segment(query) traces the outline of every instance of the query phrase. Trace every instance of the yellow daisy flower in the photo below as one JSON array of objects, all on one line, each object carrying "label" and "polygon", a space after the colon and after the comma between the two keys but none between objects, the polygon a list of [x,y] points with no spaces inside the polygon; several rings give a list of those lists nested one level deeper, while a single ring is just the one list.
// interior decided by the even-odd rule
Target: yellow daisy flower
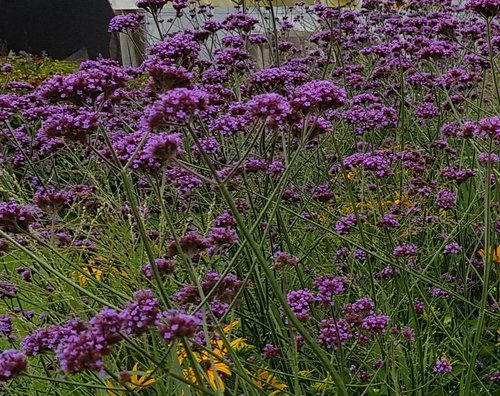
[{"label": "yellow daisy flower", "polygon": [[[489,254],[490,252],[493,256],[493,262],[497,263],[495,264],[500,264],[500,245],[493,249],[491,246],[489,249]],[[484,258],[486,253],[484,248],[482,248],[478,250],[478,255],[482,258]]]}]

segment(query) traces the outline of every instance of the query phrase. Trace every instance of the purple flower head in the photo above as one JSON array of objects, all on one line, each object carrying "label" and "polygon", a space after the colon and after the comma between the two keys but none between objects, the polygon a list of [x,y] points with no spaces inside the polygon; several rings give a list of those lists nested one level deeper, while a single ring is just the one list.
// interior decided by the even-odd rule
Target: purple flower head
[{"label": "purple flower head", "polygon": [[157,299],[150,290],[139,290],[134,293],[135,301],[128,301],[125,306],[125,307],[119,315],[122,322],[122,330],[129,335],[140,335],[146,332],[150,326],[154,325],[158,319],[159,311],[157,304]]},{"label": "purple flower head", "polygon": [[404,327],[401,329],[401,333],[405,339],[409,342],[414,342],[415,340],[414,331],[409,327]]},{"label": "purple flower head", "polygon": [[385,330],[390,320],[389,316],[383,315],[377,315],[373,314],[368,316],[363,319],[361,324],[362,328],[366,330],[370,333],[383,333]]},{"label": "purple flower head", "polygon": [[451,191],[444,189],[442,189],[437,192],[435,200],[435,205],[438,209],[443,210],[450,210],[456,207],[456,200],[457,198],[455,194]]},{"label": "purple flower head", "polygon": [[492,167],[493,166],[498,163],[500,159],[498,155],[494,153],[490,153],[484,152],[478,155],[478,161],[483,167],[487,167],[490,163]]},{"label": "purple flower head", "polygon": [[349,325],[347,321],[343,319],[325,319],[320,322],[319,327],[318,344],[329,349],[336,349],[342,345],[343,345],[345,341],[352,337],[349,327]]},{"label": "purple flower head", "polygon": [[13,329],[12,326],[12,321],[10,316],[8,315],[0,315],[0,335],[10,335]]},{"label": "purple flower head", "polygon": [[393,255],[397,257],[412,257],[417,255],[417,251],[418,249],[416,245],[412,244],[403,244],[405,245],[396,246],[393,251]]},{"label": "purple flower head", "polygon": [[122,339],[122,337],[119,333],[121,329],[122,325],[122,319],[118,313],[113,309],[106,307],[104,307],[100,312],[90,319],[89,323],[90,321],[92,331],[96,332],[103,336],[107,344],[110,345],[116,343]]},{"label": "purple flower head", "polygon": [[451,242],[444,247],[443,252],[446,254],[457,254],[461,251],[461,247],[458,243],[454,242]]},{"label": "purple flower head", "polygon": [[167,1],[168,0],[136,0],[136,6],[138,7],[146,10],[153,13],[157,13],[159,11],[166,5]]},{"label": "purple flower head", "polygon": [[262,357],[265,359],[270,359],[279,357],[281,355],[281,351],[280,348],[271,344],[266,344],[262,350]]},{"label": "purple flower head", "polygon": [[14,298],[16,295],[18,288],[13,284],[7,281],[0,281],[0,299],[7,298]]},{"label": "purple flower head", "polygon": [[222,23],[223,27],[227,30],[231,31],[232,30],[239,30],[245,32],[250,32],[258,22],[257,19],[245,13],[239,12],[236,13],[232,13],[227,16]]},{"label": "purple flower head", "polygon": [[297,264],[298,262],[298,258],[290,253],[286,252],[278,251],[272,256],[273,268],[276,268],[275,269],[289,266],[293,266]]},{"label": "purple flower head", "polygon": [[134,32],[139,30],[142,28],[144,21],[144,14],[140,13],[126,13],[128,14],[118,15],[114,17],[110,20],[108,28],[108,32]]},{"label": "purple flower head", "polygon": [[310,319],[310,309],[309,305],[314,301],[314,296],[308,289],[302,289],[289,292],[286,297],[287,298],[287,302],[295,316],[301,321],[306,321]]},{"label": "purple flower head", "polygon": [[290,114],[291,110],[289,102],[281,95],[274,93],[267,94],[255,95],[247,104],[248,111],[252,116],[263,119],[268,126],[276,126],[281,127],[286,117]]},{"label": "purple flower head", "polygon": [[[207,248],[207,240],[203,238],[199,235],[197,231],[188,231],[180,238],[178,242],[183,253],[191,257],[195,255],[200,253]],[[179,253],[178,248],[174,240],[168,246],[167,251],[169,256],[172,257]]]},{"label": "purple flower head", "polygon": [[73,374],[81,372],[87,369],[97,371],[103,374],[103,364],[102,360],[103,356],[110,353],[111,351],[107,344],[106,339],[99,331],[88,330],[81,333],[71,336],[57,347],[55,354],[60,364],[61,369],[66,373]]},{"label": "purple flower head", "polygon": [[341,294],[345,291],[345,283],[343,278],[338,277],[324,276],[320,276],[314,280],[314,285],[318,292],[316,296],[316,300],[326,305],[333,305],[333,296]]},{"label": "purple flower head", "polygon": [[145,110],[147,124],[150,129],[162,128],[164,126],[173,123],[186,123],[193,117],[206,109],[209,101],[209,95],[204,91],[196,89],[181,88],[177,88],[168,91],[160,96],[158,100],[150,107]]},{"label": "purple flower head", "polygon": [[[175,260],[159,258],[154,260],[156,266],[158,270],[161,275],[173,273],[175,266]],[[151,264],[148,262],[141,266],[141,272],[149,279],[153,279],[153,270]]]},{"label": "purple flower head", "polygon": [[164,312],[157,326],[159,333],[165,341],[169,342],[178,337],[184,337],[189,338],[193,337],[201,320],[195,316],[187,314],[185,312],[177,310],[171,310],[167,312]]},{"label": "purple flower head", "polygon": [[448,361],[445,357],[440,357],[442,358],[437,359],[435,365],[433,369],[434,372],[438,374],[442,374],[451,372],[452,368],[451,364]]},{"label": "purple flower head", "polygon": [[39,207],[43,211],[50,214],[56,213],[62,208],[69,203],[70,199],[70,195],[67,191],[61,190],[60,191],[54,190],[50,190],[38,189],[35,193],[33,197],[33,203]]},{"label": "purple flower head", "polygon": [[344,305],[342,309],[342,312],[347,322],[352,325],[361,325],[364,318],[368,316],[373,314],[374,303],[370,298],[364,297],[357,300],[353,303]]},{"label": "purple flower head", "polygon": [[35,212],[32,207],[16,203],[13,198],[10,198],[8,202],[0,202],[0,228],[7,232],[17,233],[28,229],[29,224],[35,221]]},{"label": "purple flower head", "polygon": [[14,378],[20,374],[26,369],[27,365],[27,361],[25,355],[21,352],[13,349],[9,349],[4,351],[0,353],[0,381],[7,381]]},{"label": "purple flower head", "polygon": [[56,325],[38,329],[24,338],[21,342],[21,349],[27,356],[34,356],[41,353],[54,350],[59,345],[66,341],[71,336],[78,334],[87,330],[85,323],[78,319],[70,320],[61,325]]},{"label": "purple flower head", "polygon": [[345,90],[338,87],[330,81],[322,80],[314,80],[306,83],[297,88],[294,93],[291,103],[294,108],[305,111],[309,111],[316,108],[321,111],[342,106],[345,102],[346,98],[346,94]]},{"label": "purple flower head", "polygon": [[150,137],[144,147],[142,156],[148,156],[153,158],[163,165],[174,159],[183,152],[182,145],[181,135],[177,133],[171,134],[159,133],[161,134],[156,134]]}]

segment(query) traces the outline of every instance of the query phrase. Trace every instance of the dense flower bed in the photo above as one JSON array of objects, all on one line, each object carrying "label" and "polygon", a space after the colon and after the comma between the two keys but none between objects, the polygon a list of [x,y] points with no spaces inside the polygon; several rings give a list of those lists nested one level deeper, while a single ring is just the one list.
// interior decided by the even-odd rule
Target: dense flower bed
[{"label": "dense flower bed", "polygon": [[[500,380],[498,347],[500,328],[500,200],[499,187],[500,103],[499,78],[500,28],[498,0],[469,0],[461,7],[446,1],[364,1],[360,8],[295,5],[289,17],[272,22],[256,18],[249,10],[238,9],[221,21],[212,20],[210,7],[173,0],[178,15],[191,14],[193,25],[176,33],[164,32],[158,16],[166,0],[142,0],[137,3],[158,22],[158,38],[139,67],[122,67],[110,60],[84,61],[76,71],[59,74],[28,84],[19,80],[12,64],[0,64],[0,293],[0,382],[13,393],[101,394],[218,395],[395,395],[494,394]],[[115,17],[109,30],[127,32],[139,30],[145,18],[140,14]],[[290,39],[294,25],[312,29],[307,45],[297,48]],[[272,66],[260,69],[251,54],[257,45],[267,48]]]}]

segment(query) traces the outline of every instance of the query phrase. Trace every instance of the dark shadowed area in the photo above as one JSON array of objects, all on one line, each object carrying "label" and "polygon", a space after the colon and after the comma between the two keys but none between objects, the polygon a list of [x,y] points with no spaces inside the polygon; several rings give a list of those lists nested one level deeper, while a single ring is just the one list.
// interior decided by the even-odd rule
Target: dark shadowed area
[{"label": "dark shadowed area", "polygon": [[109,48],[110,36],[107,30],[109,20],[114,16],[108,0],[0,0],[0,41],[4,50],[17,52],[24,51],[34,54],[41,54],[45,52],[50,56],[57,59],[67,58],[80,49],[85,48],[89,58],[95,58],[99,56],[109,57]]}]

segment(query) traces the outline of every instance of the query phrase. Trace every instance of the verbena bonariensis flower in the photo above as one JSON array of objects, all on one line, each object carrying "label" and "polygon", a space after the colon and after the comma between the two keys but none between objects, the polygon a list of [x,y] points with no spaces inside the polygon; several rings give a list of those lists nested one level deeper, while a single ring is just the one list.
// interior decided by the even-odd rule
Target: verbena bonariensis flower
[{"label": "verbena bonariensis flower", "polygon": [[183,67],[169,64],[165,64],[165,61],[157,57],[153,57],[142,63],[142,69],[148,73],[151,78],[150,84],[149,85],[154,92],[162,93],[175,88],[191,88],[191,81],[193,78],[193,74],[189,72]]},{"label": "verbena bonariensis flower", "polygon": [[[221,302],[226,302],[230,303],[233,299],[240,289],[242,285],[242,281],[238,279],[236,275],[230,273],[225,275],[220,283],[215,295]],[[220,279],[220,275],[214,271],[207,271],[204,277],[201,282],[201,285],[205,294],[210,292],[214,288],[216,284]]]},{"label": "verbena bonariensis flower", "polygon": [[79,71],[66,75],[56,75],[44,81],[37,89],[37,94],[42,98],[56,102],[71,102],[78,105],[88,104],[93,104],[99,99],[109,99],[116,90],[123,87],[131,77],[117,62],[110,60],[102,60],[94,61],[88,60],[81,63]]},{"label": "verbena bonariensis flower", "polygon": [[443,252],[446,254],[458,254],[461,250],[461,246],[456,242],[451,242],[444,247]]},{"label": "verbena bonariensis flower", "polygon": [[415,244],[404,244],[402,245],[396,246],[393,251],[394,256],[401,257],[409,257],[416,256],[418,248]]},{"label": "verbena bonariensis flower", "polygon": [[[200,253],[208,247],[208,241],[204,238],[196,231],[187,231],[183,236],[178,239],[179,246],[182,252],[183,253],[191,257],[195,255]],[[167,248],[167,253],[169,257],[173,257],[174,255],[179,254],[178,246],[175,241],[171,241]]]},{"label": "verbena bonariensis flower", "polygon": [[159,315],[159,311],[157,303],[157,299],[150,290],[141,290],[134,292],[135,301],[128,301],[119,315],[122,322],[122,331],[129,335],[140,335],[148,331],[149,327],[155,324]]},{"label": "verbena bonariensis flower", "polygon": [[27,361],[25,355],[19,351],[11,349],[9,349],[0,353],[0,381],[7,381],[12,379],[16,377],[22,373],[26,369],[27,365]]},{"label": "verbena bonariensis flower", "polygon": [[65,190],[61,190],[49,189],[50,190],[42,189],[38,189],[35,193],[33,197],[33,203],[39,207],[43,211],[47,213],[52,214],[56,213],[62,208],[69,203],[70,198],[70,194]]},{"label": "verbena bonariensis flower", "polygon": [[87,330],[78,334],[68,337],[64,343],[59,344],[55,352],[55,355],[59,362],[61,369],[65,372],[71,374],[75,374],[87,369],[97,371],[101,374],[104,373],[102,359],[104,355],[108,354],[112,351],[107,344],[105,336],[97,331]]},{"label": "verbena bonariensis flower", "polygon": [[7,281],[0,281],[0,299],[7,298],[13,298],[16,296],[18,289],[15,285]]},{"label": "verbena bonariensis flower", "polygon": [[32,207],[25,205],[16,203],[14,199],[10,198],[8,202],[0,202],[0,229],[1,229],[7,232],[17,233],[28,230],[30,223],[35,222],[35,211]]},{"label": "verbena bonariensis flower", "polygon": [[258,22],[257,19],[245,13],[238,12],[236,13],[232,13],[227,16],[222,23],[222,26],[227,30],[240,30],[244,32],[250,32]]},{"label": "verbena bonariensis flower", "polygon": [[288,305],[298,320],[302,321],[306,321],[310,319],[310,305],[314,300],[314,296],[308,289],[302,289],[289,292],[286,297]]},{"label": "verbena bonariensis flower", "polygon": [[281,354],[281,349],[278,347],[272,344],[266,344],[262,349],[262,357],[265,359],[271,359],[279,357]]},{"label": "verbena bonariensis flower", "polygon": [[292,266],[297,265],[298,261],[297,257],[287,252],[277,251],[279,252],[274,253],[272,257],[273,267],[274,269],[281,268],[287,266]]},{"label": "verbena bonariensis flower", "polygon": [[437,358],[435,365],[433,369],[434,372],[438,374],[442,374],[447,373],[452,371],[452,367],[446,357],[442,357],[438,359]]},{"label": "verbena bonariensis flower", "polygon": [[163,313],[162,317],[157,325],[158,332],[165,341],[169,342],[178,337],[184,337],[189,338],[193,337],[200,322],[199,318],[193,315],[186,314],[185,312],[177,310],[172,310]]},{"label": "verbena bonariensis flower", "polygon": [[263,119],[266,125],[272,127],[283,127],[283,124],[286,118],[291,112],[291,108],[289,102],[281,95],[274,93],[267,94],[255,95],[247,104],[248,111],[252,116]]},{"label": "verbena bonariensis flower", "polygon": [[350,304],[347,304],[342,307],[342,312],[346,321],[352,325],[361,325],[364,318],[369,315],[373,314],[374,303],[371,299],[367,297],[363,297]]},{"label": "verbena bonariensis flower", "polygon": [[338,295],[344,292],[345,288],[345,280],[339,277],[325,276],[320,276],[314,280],[314,285],[318,292],[315,299],[323,304],[328,305],[334,305],[333,296]]},{"label": "verbena bonariensis flower", "polygon": [[366,317],[362,320],[361,327],[366,330],[370,333],[380,333],[384,332],[386,327],[390,320],[389,316],[383,315],[379,315],[373,314]]},{"label": "verbena bonariensis flower", "polygon": [[150,129],[156,129],[169,124],[182,123],[188,122],[196,115],[207,108],[209,101],[209,95],[204,91],[196,89],[178,88],[167,91],[165,94],[160,95],[159,99],[151,106],[145,110],[147,124]]},{"label": "verbena bonariensis flower", "polygon": [[177,133],[173,134],[160,133],[151,135],[144,146],[142,153],[142,157],[151,157],[158,161],[162,166],[174,159],[183,152],[182,145],[181,135]]},{"label": "verbena bonariensis flower", "polygon": [[[171,259],[158,258],[154,260],[155,264],[158,269],[158,272],[162,275],[170,274],[173,273],[175,266],[175,261]],[[153,279],[153,268],[149,262],[141,266],[141,272],[149,279]]]},{"label": "verbena bonariensis flower", "polygon": [[73,106],[57,106],[58,111],[50,115],[45,121],[39,133],[49,138],[64,138],[73,141],[81,141],[85,142],[90,134],[96,131],[98,124],[98,115],[94,112],[90,110]]},{"label": "verbena bonariensis flower", "polygon": [[110,32],[124,32],[122,33],[130,32],[134,32],[139,30],[143,27],[144,19],[144,14],[140,13],[129,13],[121,15],[117,15],[110,20],[108,30]]},{"label": "verbena bonariensis flower", "polygon": [[30,269],[26,267],[21,266],[16,268],[16,273],[20,275],[23,281],[27,282],[31,282],[32,280],[31,273]]},{"label": "verbena bonariensis flower", "polygon": [[91,326],[92,331],[98,333],[103,337],[108,346],[116,343],[120,341],[122,337],[120,333],[122,325],[122,319],[117,311],[108,307],[104,307],[101,311],[92,317],[89,322]]},{"label": "verbena bonariensis flower", "polygon": [[61,325],[55,325],[38,329],[29,335],[23,338],[21,342],[21,349],[27,356],[34,356],[41,353],[54,350],[59,345],[72,335],[75,335],[87,330],[85,323],[78,319],[70,320]]},{"label": "verbena bonariensis flower", "polygon": [[196,40],[193,34],[186,32],[179,32],[154,44],[148,48],[148,53],[162,61],[165,64],[177,65],[185,67],[188,70],[193,67],[198,56],[201,50],[201,46]]},{"label": "verbena bonariensis flower", "polygon": [[13,329],[12,326],[12,321],[10,316],[8,315],[0,315],[0,335],[6,335],[6,336],[10,335]]},{"label": "verbena bonariensis flower", "polygon": [[322,346],[331,349],[336,349],[340,347],[346,341],[352,337],[350,330],[349,325],[347,321],[343,319],[323,319],[319,324],[318,344]]},{"label": "verbena bonariensis flower", "polygon": [[310,111],[316,109],[322,111],[333,108],[337,108],[343,105],[346,100],[346,93],[344,89],[340,88],[330,81],[324,80],[315,80],[306,83],[300,86],[294,91],[291,103],[294,109],[299,109],[305,111]]},{"label": "verbena bonariensis flower", "polygon": [[437,192],[435,199],[435,205],[438,209],[443,210],[450,210],[456,207],[456,200],[457,198],[455,194],[451,191],[446,189],[442,189]]}]

